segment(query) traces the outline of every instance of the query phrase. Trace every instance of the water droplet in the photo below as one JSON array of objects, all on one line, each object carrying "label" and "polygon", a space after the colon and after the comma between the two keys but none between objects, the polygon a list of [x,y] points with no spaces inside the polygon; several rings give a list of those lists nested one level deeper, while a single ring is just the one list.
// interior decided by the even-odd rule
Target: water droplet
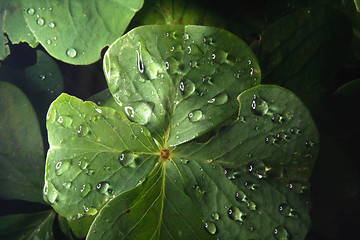
[{"label": "water droplet", "polygon": [[28,8],[27,10],[27,14],[31,15],[31,16],[35,14],[35,9],[31,8]]},{"label": "water droplet", "polygon": [[134,121],[142,125],[146,125],[150,121],[152,112],[154,107],[154,103],[150,102],[140,101],[136,102],[134,102],[125,107],[125,112],[130,120]]},{"label": "water droplet", "polygon": [[198,55],[202,54],[202,52],[198,46],[199,45],[193,44],[189,44],[191,45],[187,46],[187,54],[192,55]]},{"label": "water droplet", "polygon": [[180,62],[173,57],[171,57],[166,60],[168,61],[165,61],[165,68],[169,74],[174,74],[179,72],[179,68]]},{"label": "water droplet", "polygon": [[288,240],[290,236],[289,235],[287,231],[284,227],[279,225],[280,226],[275,227],[273,231],[274,237],[279,240]]},{"label": "water droplet", "polygon": [[284,132],[280,132],[276,134],[276,137],[278,141],[285,141],[289,140],[289,136]]},{"label": "water droplet", "polygon": [[274,113],[276,114],[273,114],[271,118],[272,122],[283,123],[285,120],[283,116],[278,113]]},{"label": "water droplet", "polygon": [[274,144],[277,142],[276,138],[272,135],[267,135],[269,136],[265,137],[265,143],[271,144],[269,143]]},{"label": "water droplet", "polygon": [[281,215],[284,216],[289,217],[298,218],[298,215],[296,211],[287,204],[285,203],[281,204],[280,204],[278,209]]},{"label": "water droplet", "polygon": [[215,234],[217,230],[216,225],[212,222],[205,222],[205,225],[204,226],[208,233],[211,233],[209,234],[213,235]]},{"label": "water droplet", "polygon": [[43,18],[39,18],[38,20],[37,18],[37,23],[39,26],[43,26],[45,24],[45,20]]},{"label": "water droplet", "polygon": [[232,207],[229,207],[228,212],[227,210],[228,216],[229,218],[233,220],[243,222],[245,217],[245,214],[238,208],[234,206],[230,206]]},{"label": "water droplet", "polygon": [[66,55],[71,58],[72,58],[76,57],[77,53],[77,52],[74,48],[70,48],[66,50]]},{"label": "water droplet", "polygon": [[202,120],[204,117],[203,112],[201,110],[197,109],[192,111],[188,114],[188,117],[191,123],[192,122],[196,122]]},{"label": "water droplet", "polygon": [[235,195],[235,199],[240,202],[240,201],[243,202],[248,202],[247,197],[244,192],[240,191],[241,192],[236,192]]},{"label": "water droplet", "polygon": [[88,124],[82,124],[78,127],[77,131],[77,135],[80,137],[82,137],[88,134],[89,133],[89,129],[87,125]]},{"label": "water droplet", "polygon": [[195,189],[199,195],[204,195],[205,194],[205,190],[202,190],[199,185],[195,184],[194,186],[193,184],[193,189]]},{"label": "water droplet", "polygon": [[259,179],[265,178],[267,177],[267,173],[270,169],[266,167],[262,160],[253,160],[248,163],[247,168],[248,172],[252,174],[254,176]]},{"label": "water droplet", "polygon": [[305,146],[308,147],[313,147],[314,145],[315,144],[311,141],[307,140],[305,143]]},{"label": "water droplet", "polygon": [[213,80],[211,76],[206,75],[202,77],[202,82],[210,84],[213,84],[212,80],[213,82]]},{"label": "water droplet", "polygon": [[254,202],[249,200],[246,204],[247,204],[247,208],[251,211],[255,211],[257,206],[256,205]]},{"label": "water droplet", "polygon": [[220,217],[218,213],[217,212],[213,212],[211,215],[212,219],[216,221],[220,219]]},{"label": "water droplet", "polygon": [[183,98],[186,98],[190,96],[195,90],[195,85],[191,80],[187,79],[183,79],[179,84],[179,88]]},{"label": "water droplet", "polygon": [[208,99],[208,103],[214,104],[215,105],[221,105],[225,104],[228,100],[228,95],[224,92],[222,92],[216,95],[216,96],[209,100]]},{"label": "water droplet", "polygon": [[136,50],[137,56],[137,66],[138,70],[140,73],[144,73],[145,70],[143,61],[141,51],[141,45],[139,42],[139,50]]},{"label": "water droplet", "polygon": [[236,178],[239,174],[239,172],[232,169],[225,169],[224,172],[227,179],[232,180]]},{"label": "water droplet", "polygon": [[256,229],[253,228],[255,227],[251,225],[251,226],[248,227],[248,230],[252,232]]},{"label": "water droplet", "polygon": [[212,38],[208,36],[204,36],[203,38],[203,42],[208,45],[214,44],[213,43],[213,39]]},{"label": "water droplet", "polygon": [[302,183],[297,182],[293,181],[295,182],[291,182],[287,184],[286,183],[286,187],[290,189],[290,190],[296,192],[294,193],[300,194],[304,192],[304,190],[308,189],[306,188],[308,187],[301,184]]},{"label": "water droplet", "polygon": [[70,189],[72,184],[70,181],[67,181],[63,183],[63,185],[66,189]]},{"label": "water droplet", "polygon": [[51,44],[51,40],[49,38],[46,42],[47,44]]},{"label": "water droplet", "polygon": [[268,104],[263,100],[255,95],[254,96],[253,100],[251,104],[251,108],[254,114],[258,116],[264,116],[268,111]]},{"label": "water droplet", "polygon": [[185,40],[187,40],[191,37],[186,33],[184,33],[183,35],[182,33],[182,38]]},{"label": "water droplet", "polygon": [[81,189],[80,190],[80,195],[82,198],[86,197],[89,193],[91,189],[91,185],[89,184],[83,184]]},{"label": "water droplet", "polygon": [[180,162],[186,165],[187,163],[188,165],[189,161],[188,159],[180,158]]},{"label": "water droplet", "polygon": [[108,194],[108,189],[110,188],[110,184],[108,182],[102,181],[104,182],[100,182],[96,185],[96,189],[101,193],[104,194]]},{"label": "water droplet", "polygon": [[300,135],[301,133],[301,132],[298,128],[294,127],[293,126],[290,130],[291,133],[295,135]]},{"label": "water droplet", "polygon": [[97,214],[98,210],[97,209],[93,207],[89,207],[89,208],[84,206],[84,209],[87,215],[93,216]]},{"label": "water droplet", "polygon": [[60,161],[56,163],[55,168],[55,172],[57,176],[58,174],[58,176],[62,174],[69,169],[70,165],[70,162],[65,160],[66,161]]},{"label": "water droplet", "polygon": [[227,60],[228,53],[222,50],[217,50],[216,52],[212,54],[212,58],[216,63],[221,64]]},{"label": "water droplet", "polygon": [[53,22],[52,22],[48,24],[48,27],[53,28],[55,27],[55,23]]},{"label": "water droplet", "polygon": [[133,151],[129,150],[126,150],[122,152],[119,158],[120,164],[124,167],[133,167],[135,164],[135,155]]},{"label": "water droplet", "polygon": [[245,187],[250,190],[255,190],[259,188],[260,186],[260,185],[252,183],[253,182],[246,181],[244,184]]}]

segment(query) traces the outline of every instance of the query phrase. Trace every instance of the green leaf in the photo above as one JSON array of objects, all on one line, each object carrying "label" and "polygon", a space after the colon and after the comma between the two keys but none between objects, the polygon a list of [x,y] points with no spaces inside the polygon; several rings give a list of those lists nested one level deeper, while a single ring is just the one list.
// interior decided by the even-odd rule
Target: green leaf
[{"label": "green leaf", "polygon": [[0,107],[2,114],[0,121],[0,179],[2,186],[0,189],[0,196],[4,199],[17,199],[38,202],[43,202],[41,195],[43,183],[43,178],[44,154],[43,143],[38,121],[35,113],[31,104],[25,95],[17,88],[11,84],[6,82],[0,82]]},{"label": "green leaf", "polygon": [[110,201],[100,212],[90,229],[87,239],[188,239],[212,239],[206,232],[201,222],[201,216],[187,195],[184,194],[181,176],[178,171],[176,166],[171,162],[162,161],[158,163],[150,174],[145,182],[132,190],[122,193]]},{"label": "green leaf", "polygon": [[[177,146],[168,161],[160,161],[148,177],[146,182],[127,192],[120,194],[112,200],[100,211],[89,232],[88,239],[210,239],[212,234],[218,238],[231,239],[237,238],[264,239],[276,238],[281,239],[304,239],[310,226],[309,208],[306,203],[310,173],[318,150],[318,141],[315,126],[308,111],[297,97],[289,91],[279,87],[265,85],[252,88],[239,95],[240,108],[239,119],[206,144],[192,142]],[[205,230],[209,231],[206,236],[201,235]],[[195,234],[196,230],[200,230],[199,235]],[[273,142],[269,142],[270,137]]]},{"label": "green leaf", "polygon": [[54,239],[52,227],[56,213],[52,211],[47,211],[33,214],[22,214],[2,216],[0,218],[0,239],[6,239],[11,240],[40,239],[49,240]]},{"label": "green leaf", "polygon": [[167,25],[165,26],[145,26],[134,29],[113,43],[105,54],[104,61],[104,68],[110,92],[131,120],[147,127],[158,142],[164,146],[175,146],[195,138],[218,126],[235,115],[237,110],[237,104],[235,100],[238,94],[260,82],[260,71],[255,57],[247,45],[241,39],[226,31],[212,27]]},{"label": "green leaf", "polygon": [[157,147],[146,128],[122,118],[114,109],[98,106],[91,102],[85,102],[63,93],[50,107],[47,117],[47,125],[50,148],[47,155],[44,195],[46,199],[60,215],[65,217],[72,222],[84,219],[84,224],[88,226],[90,222],[85,218],[81,218],[85,215],[91,217],[97,214],[104,203],[116,195],[135,186],[148,174],[155,163]]},{"label": "green leaf", "polygon": [[[304,239],[310,224],[309,209],[306,202],[311,171],[318,152],[318,139],[316,127],[307,109],[296,96],[289,91],[275,86],[260,85],[243,92],[239,97],[240,108],[239,119],[205,144],[191,142],[180,146],[174,150],[173,155],[181,160],[174,159],[183,177],[185,190],[196,205],[201,210],[206,221],[213,222],[219,231],[215,234],[220,238],[231,239],[236,236],[244,238],[259,239],[270,239],[273,235],[279,239]],[[231,215],[238,212],[237,217]],[[214,218],[214,214],[219,217]]]},{"label": "green leaf", "polygon": [[152,24],[168,24],[191,25],[201,25],[210,26],[225,27],[224,18],[217,13],[217,12],[203,6],[202,4],[196,1],[184,0],[148,0],[144,2],[144,6],[136,15],[132,21],[130,25],[136,25],[136,26]]},{"label": "green leaf", "polygon": [[68,0],[64,1],[48,0],[46,2],[37,0],[21,0],[23,9],[24,17],[29,27],[37,39],[50,55],[62,61],[73,64],[89,64],[95,62],[100,59],[101,50],[122,35],[133,16],[143,6],[143,0],[114,0],[110,2],[105,0],[95,1]]},{"label": "green leaf", "polygon": [[[333,8],[324,6],[308,9],[304,9],[296,11],[291,14],[284,17],[274,23],[261,33],[261,41],[257,41],[252,44],[254,51],[258,56],[263,75],[263,83],[277,84],[287,88],[293,91],[316,113],[323,103],[321,101],[322,97],[329,89],[329,83],[334,77],[345,58],[346,49],[351,45],[351,29],[347,18],[339,11]],[[315,87],[318,91],[312,91]]]},{"label": "green leaf", "polygon": [[360,11],[360,1],[358,0],[354,0],[355,5],[357,10]]},{"label": "green leaf", "polygon": [[[21,42],[28,42],[30,46],[35,47],[39,44],[38,43],[25,22],[20,4],[20,0],[2,0],[0,3],[0,24],[2,33],[6,33],[9,38],[13,44]],[[4,60],[10,52],[9,50],[7,38],[1,34],[0,39],[0,60]]]}]

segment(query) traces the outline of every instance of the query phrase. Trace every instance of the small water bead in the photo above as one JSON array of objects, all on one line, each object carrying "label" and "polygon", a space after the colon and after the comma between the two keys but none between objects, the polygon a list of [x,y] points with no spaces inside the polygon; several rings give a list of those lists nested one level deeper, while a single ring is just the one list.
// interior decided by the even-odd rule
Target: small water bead
[{"label": "small water bead", "polygon": [[190,38],[189,34],[185,33],[183,35],[182,33],[182,38],[185,40],[189,40]]},{"label": "small water bead", "polygon": [[251,108],[254,114],[258,116],[263,116],[268,113],[269,108],[267,102],[255,95],[254,94],[253,100],[251,104]]},{"label": "small water bead", "polygon": [[220,215],[216,212],[214,212],[211,214],[211,218],[216,221],[220,219]]},{"label": "small water bead", "polygon": [[120,164],[124,167],[133,167],[135,164],[135,155],[133,151],[129,150],[126,150],[122,152],[119,158]]},{"label": "small water bead", "polygon": [[308,147],[313,147],[314,145],[315,144],[311,141],[307,140],[306,142],[305,140],[305,146]]},{"label": "small water bead", "polygon": [[134,121],[142,125],[146,125],[150,121],[152,112],[155,105],[155,104],[151,102],[142,101],[138,101],[136,102],[130,103],[129,105],[125,107],[125,112],[130,120]]},{"label": "small water bead", "polygon": [[255,190],[259,188],[260,186],[260,185],[252,183],[253,182],[246,181],[244,184],[245,187],[250,190]]},{"label": "small water bead", "polygon": [[139,42],[140,46],[139,44],[139,50],[136,50],[137,56],[137,66],[138,70],[140,73],[144,73],[145,69],[142,57],[141,50],[141,45]]},{"label": "small water bead", "polygon": [[235,195],[235,199],[240,202],[248,202],[247,197],[244,192],[240,191],[241,192],[236,192]]},{"label": "small water bead", "polygon": [[214,104],[215,105],[221,105],[225,104],[228,100],[228,95],[224,92],[222,92],[216,95],[216,96],[209,100],[208,99],[208,103]]},{"label": "small water bead", "polygon": [[62,185],[67,189],[70,189],[72,184],[72,182],[68,181],[66,183],[65,181]]},{"label": "small water bead", "polygon": [[284,216],[289,217],[298,218],[298,215],[296,211],[287,204],[286,203],[282,203],[284,204],[279,205],[278,209],[281,215]]},{"label": "small water bead", "polygon": [[48,27],[53,28],[55,27],[55,23],[53,22],[52,22],[48,24]]},{"label": "small water bead", "polygon": [[273,232],[275,239],[282,240],[288,240],[290,236],[289,235],[287,231],[284,227],[279,225],[274,228]]},{"label": "small water bead", "polygon": [[265,137],[265,143],[270,144],[274,144],[278,141],[277,140],[273,135],[269,135]]},{"label": "small water bead", "polygon": [[234,206],[231,206],[227,211],[228,217],[233,220],[243,222],[245,217],[245,214],[238,208]]},{"label": "small water bead", "polygon": [[49,39],[45,42],[49,45],[52,43],[50,39]]},{"label": "small water bead", "polygon": [[66,50],[66,55],[71,58],[72,58],[76,57],[77,53],[77,52],[74,48],[70,48]]},{"label": "small water bead", "polygon": [[208,45],[212,45],[213,43],[213,39],[212,38],[208,36],[204,36],[203,38],[203,42]]},{"label": "small water bead", "polygon": [[80,190],[80,195],[82,198],[86,197],[89,193],[91,189],[91,185],[89,184],[83,184],[81,189]]},{"label": "small water bead", "polygon": [[253,201],[248,201],[247,203],[246,201],[247,207],[250,211],[255,211],[257,206],[256,205]]},{"label": "small water bead", "polygon": [[225,169],[224,172],[227,179],[231,180],[236,179],[239,174],[239,172],[232,169]]},{"label": "small water bead", "polygon": [[79,137],[83,137],[87,135],[90,131],[88,126],[86,125],[88,124],[81,124],[78,128],[77,130],[77,134]]},{"label": "small water bead", "polygon": [[56,175],[60,176],[61,175],[66,171],[68,170],[70,166],[70,162],[65,160],[66,161],[60,161],[56,163],[55,167],[55,171]]},{"label": "small water bead", "polygon": [[35,9],[31,8],[28,8],[27,10],[27,14],[31,15],[31,16],[35,14]]},{"label": "small water bead", "polygon": [[276,114],[273,114],[271,118],[272,122],[277,123],[283,123],[285,121],[284,117],[280,114],[278,113],[274,113]]},{"label": "small water bead", "polygon": [[189,160],[187,159],[181,158],[180,161],[181,163],[185,164],[185,165],[189,163]]},{"label": "small water bead", "polygon": [[290,134],[291,133],[295,135],[300,135],[301,133],[301,132],[298,128],[294,127],[293,126],[290,130]]},{"label": "small water bead", "polygon": [[45,24],[45,20],[42,18],[38,18],[40,19],[37,19],[36,23],[40,26],[43,26]]},{"label": "small water bead", "polygon": [[266,178],[267,177],[267,173],[270,169],[266,167],[263,161],[259,160],[253,160],[248,163],[247,168],[248,172],[250,173],[258,179]]},{"label": "small water bead", "polygon": [[204,117],[203,113],[200,109],[196,109],[192,111],[188,114],[188,117],[191,123],[192,122],[197,122],[203,119]]},{"label": "small water bead", "polygon": [[195,90],[195,85],[191,80],[187,79],[182,79],[184,80],[180,81],[179,86],[180,91],[184,99],[190,96]]},{"label": "small water bead", "polygon": [[213,84],[213,78],[211,76],[207,75],[206,75],[202,77],[202,82],[204,83]]},{"label": "small water bead", "polygon": [[307,189],[307,186],[305,186],[299,182],[291,182],[287,184],[286,183],[286,187],[298,194],[301,194],[305,192],[303,191]]},{"label": "small water bead", "polygon": [[285,141],[289,140],[289,136],[284,132],[280,132],[276,134],[276,137],[278,141]]},{"label": "small water bead", "polygon": [[98,210],[97,209],[93,207],[89,207],[89,208],[84,206],[84,209],[87,215],[92,216],[96,215],[98,212]]},{"label": "small water bead", "polygon": [[212,58],[216,63],[221,64],[227,60],[228,53],[222,50],[217,50],[216,52],[212,54]]},{"label": "small water bead", "polygon": [[212,235],[216,234],[217,230],[216,225],[212,222],[205,222],[205,225],[204,226],[208,233],[210,233]]}]

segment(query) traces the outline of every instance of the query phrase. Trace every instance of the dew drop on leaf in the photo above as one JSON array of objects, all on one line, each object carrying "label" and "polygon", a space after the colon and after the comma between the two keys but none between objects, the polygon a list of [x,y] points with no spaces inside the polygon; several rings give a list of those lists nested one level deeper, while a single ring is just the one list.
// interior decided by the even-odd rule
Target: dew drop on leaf
[{"label": "dew drop on leaf", "polygon": [[212,38],[208,36],[204,36],[203,38],[203,42],[208,45],[214,44],[213,43],[213,39]]},{"label": "dew drop on leaf", "polygon": [[76,57],[77,53],[77,52],[74,48],[70,48],[66,50],[66,55],[71,58],[72,58]]},{"label": "dew drop on leaf", "polygon": [[154,103],[150,102],[140,101],[136,102],[134,102],[125,107],[125,112],[130,120],[134,121],[142,125],[146,125],[150,120],[153,108],[154,108]]},{"label": "dew drop on leaf", "polygon": [[42,18],[38,18],[40,19],[37,19],[36,23],[40,26],[43,26],[45,24],[45,20]]},{"label": "dew drop on leaf", "polygon": [[77,135],[80,137],[86,136],[90,131],[88,126],[86,125],[88,124],[82,124],[78,127],[77,131]]},{"label": "dew drop on leaf", "polygon": [[142,57],[141,50],[141,43],[139,46],[139,50],[136,50],[137,56],[137,66],[138,70],[140,73],[144,73],[145,69]]},{"label": "dew drop on leaf", "polygon": [[287,204],[285,203],[281,204],[280,204],[278,208],[279,211],[282,216],[297,218],[298,218],[298,215],[296,211]]},{"label": "dew drop on leaf", "polygon": [[225,104],[228,100],[228,95],[224,92],[222,92],[216,95],[216,96],[209,100],[208,99],[208,103],[214,104],[215,105],[221,105]]},{"label": "dew drop on leaf", "polygon": [[70,165],[70,162],[66,160],[62,161],[60,161],[56,163],[55,167],[55,171],[56,175],[60,176],[62,174],[69,169]]},{"label": "dew drop on leaf", "polygon": [[232,206],[227,210],[228,216],[229,218],[233,220],[243,222],[244,220],[245,214],[238,208],[234,206]]},{"label": "dew drop on leaf", "polygon": [[27,10],[27,14],[31,15],[31,16],[35,14],[35,9],[31,8],[28,8]]},{"label": "dew drop on leaf", "polygon": [[53,28],[55,27],[55,23],[53,22],[52,22],[48,24],[48,27]]},{"label": "dew drop on leaf", "polygon": [[267,114],[269,108],[267,102],[255,95],[254,94],[253,100],[251,104],[251,108],[253,113],[258,116],[265,116],[263,115]]},{"label": "dew drop on leaf", "polygon": [[269,171],[269,170],[265,165],[263,161],[259,160],[253,160],[248,163],[247,168],[248,172],[252,174],[254,176],[259,179],[266,178],[267,176],[267,171]]},{"label": "dew drop on leaf", "polygon": [[81,189],[80,190],[80,196],[84,198],[85,197],[88,195],[91,189],[91,185],[89,184],[83,184]]},{"label": "dew drop on leaf", "polygon": [[192,111],[188,114],[188,117],[191,123],[192,122],[196,122],[202,120],[204,117],[203,112],[201,110],[197,109],[196,109]]},{"label": "dew drop on leaf", "polygon": [[107,194],[108,192],[108,188],[109,190],[110,184],[108,182],[102,181],[104,182],[99,182],[96,186],[96,188],[99,192],[103,194]]},{"label": "dew drop on leaf", "polygon": [[186,98],[190,96],[195,90],[195,85],[191,80],[187,79],[182,79],[184,80],[180,81],[179,86],[180,91],[183,98]]},{"label": "dew drop on leaf", "polygon": [[84,206],[85,213],[90,216],[93,216],[97,214],[98,210],[96,208],[92,207],[86,207]]},{"label": "dew drop on leaf", "polygon": [[217,212],[213,212],[211,215],[212,219],[216,221],[220,219],[220,217],[218,213]]},{"label": "dew drop on leaf", "polygon": [[211,233],[209,234],[214,235],[217,231],[216,225],[212,222],[205,222],[205,225],[204,226],[208,233]]},{"label": "dew drop on leaf", "polygon": [[275,227],[273,231],[273,232],[275,239],[282,240],[287,240],[289,239],[289,235],[287,231],[284,227],[279,225],[280,226]]},{"label": "dew drop on leaf", "polygon": [[133,151],[129,150],[126,150],[122,152],[119,158],[119,160],[120,164],[124,167],[129,167],[134,165],[135,163],[135,155]]}]

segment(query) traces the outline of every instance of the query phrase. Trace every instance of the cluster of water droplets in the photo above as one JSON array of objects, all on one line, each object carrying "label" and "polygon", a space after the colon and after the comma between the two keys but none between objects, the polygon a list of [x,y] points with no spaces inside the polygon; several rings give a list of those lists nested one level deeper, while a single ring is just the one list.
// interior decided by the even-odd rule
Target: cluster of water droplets
[{"label": "cluster of water droplets", "polygon": [[[40,8],[29,8],[25,10],[28,15],[35,18],[34,19],[36,26],[43,28],[47,28],[48,31],[51,36],[45,41],[44,45],[51,46],[57,46],[58,37],[54,34],[56,27],[56,23],[53,21],[49,21],[42,15],[50,15],[54,8],[50,7],[44,7]],[[74,58],[76,57],[78,53],[76,49],[72,47],[68,47],[65,52],[66,56],[70,58]]]}]

